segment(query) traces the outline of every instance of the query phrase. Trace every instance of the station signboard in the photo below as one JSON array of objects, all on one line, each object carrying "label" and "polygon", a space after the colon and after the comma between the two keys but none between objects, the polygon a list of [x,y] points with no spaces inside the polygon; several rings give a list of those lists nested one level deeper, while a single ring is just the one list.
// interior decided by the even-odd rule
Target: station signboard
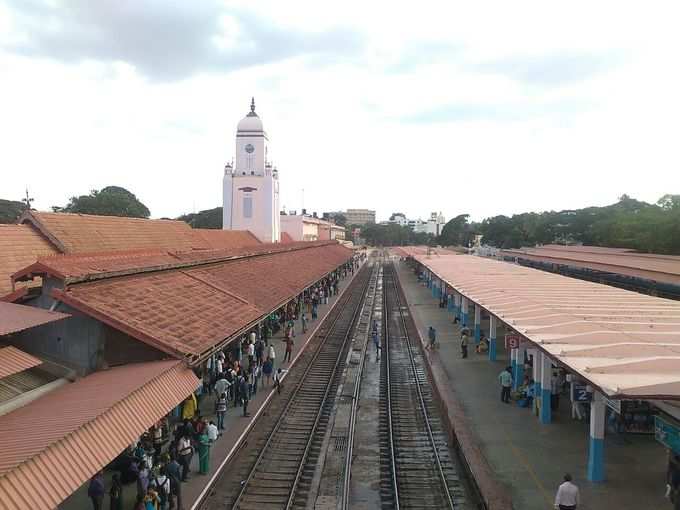
[{"label": "station signboard", "polygon": [[677,423],[672,422],[671,420],[665,419],[657,415],[654,418],[654,427],[655,439],[676,453],[680,454],[680,428]]},{"label": "station signboard", "polygon": [[518,348],[522,340],[519,334],[506,334],[504,339],[505,341],[505,345],[506,349],[511,349]]},{"label": "station signboard", "polygon": [[572,383],[571,388],[571,400],[574,402],[584,403],[585,402],[590,402],[592,399],[592,393],[587,390],[587,384],[583,383]]}]

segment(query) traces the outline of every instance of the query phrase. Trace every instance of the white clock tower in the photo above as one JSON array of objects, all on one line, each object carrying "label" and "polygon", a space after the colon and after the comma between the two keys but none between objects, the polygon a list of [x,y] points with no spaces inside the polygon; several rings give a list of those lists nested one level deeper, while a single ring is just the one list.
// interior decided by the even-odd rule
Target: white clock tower
[{"label": "white clock tower", "polygon": [[260,118],[255,112],[254,97],[250,106],[250,112],[237,125],[235,166],[226,164],[223,181],[223,230],[248,230],[263,242],[280,242],[279,184],[278,172],[268,159],[268,138]]}]

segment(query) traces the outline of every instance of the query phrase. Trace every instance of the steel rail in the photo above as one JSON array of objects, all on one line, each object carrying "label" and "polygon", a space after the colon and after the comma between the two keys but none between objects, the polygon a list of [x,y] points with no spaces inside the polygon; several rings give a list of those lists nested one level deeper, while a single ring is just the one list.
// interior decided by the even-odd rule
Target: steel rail
[{"label": "steel rail", "polygon": [[386,385],[387,399],[386,406],[387,410],[389,443],[390,455],[390,462],[392,474],[392,485],[394,496],[394,506],[395,510],[399,510],[400,506],[399,497],[398,474],[397,475],[396,461],[392,407],[391,381],[390,372],[390,339],[388,323],[389,319],[387,303],[387,294],[385,286],[385,274],[383,271],[383,318],[382,316],[384,339],[384,355],[386,370]]},{"label": "steel rail", "polygon": [[[404,338],[409,356],[410,365],[416,382],[416,387],[420,406],[429,439],[436,462],[437,472],[446,497],[448,508],[454,509],[455,507],[442,466],[440,456],[432,430],[430,419],[422,392],[420,379],[418,376],[414,355],[406,323],[402,309],[400,290],[397,284],[397,275],[392,264],[389,269],[392,274],[392,285],[394,288],[394,292],[399,310],[398,314],[403,330]],[[388,409],[391,409],[391,400],[388,400]],[[385,324],[387,323],[389,316],[386,316]],[[392,441],[392,434],[390,430],[390,441]],[[385,349],[389,352],[389,346]],[[388,396],[389,394],[389,384],[388,386]],[[392,424],[390,420],[390,428]]]},{"label": "steel rail", "polygon": [[[307,376],[314,366],[328,340],[334,332],[342,315],[342,311],[351,301],[353,295],[348,288],[341,298],[346,298],[342,304],[342,308],[338,308],[338,313],[324,336],[303,374],[290,396],[278,420],[259,453],[252,468],[249,472],[248,477],[243,481],[238,495],[231,508],[238,508],[263,458],[284,421],[284,419],[294,404],[295,398],[306,381]],[[355,323],[357,310],[361,307],[370,278],[367,278],[362,288],[362,293],[341,346],[339,353],[343,351]],[[308,441],[287,503],[286,509],[290,508],[301,470],[314,434],[312,432]],[[316,429],[321,412],[326,401],[328,392],[341,357],[339,355],[327,384],[326,390],[322,401],[312,430]]]}]

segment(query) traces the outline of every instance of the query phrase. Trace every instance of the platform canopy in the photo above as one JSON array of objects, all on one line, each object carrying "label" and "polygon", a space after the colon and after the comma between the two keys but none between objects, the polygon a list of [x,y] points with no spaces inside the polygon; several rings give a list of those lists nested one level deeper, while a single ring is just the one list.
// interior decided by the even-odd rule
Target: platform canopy
[{"label": "platform canopy", "polygon": [[132,364],[97,372],[58,389],[0,418],[0,436],[2,440],[0,455],[0,507],[10,509],[53,509],[100,470],[113,460],[129,445],[188,396],[199,384],[198,377],[180,361],[172,360]]},{"label": "platform canopy", "polygon": [[421,250],[402,248],[452,288],[497,317],[560,364],[577,374],[611,398],[624,399],[657,399],[680,400],[680,302],[641,294],[601,284],[580,280],[504,262],[469,255],[423,255]]},{"label": "platform canopy", "polygon": [[0,336],[18,332],[51,322],[63,319],[70,316],[67,314],[50,311],[34,307],[4,302],[0,301]]},{"label": "platform canopy", "polygon": [[554,245],[542,246],[544,247],[503,250],[500,254],[527,260],[582,268],[674,285],[680,285],[680,257],[676,256],[655,254],[642,254],[623,249],[618,249],[580,246],[574,247],[562,247]]}]

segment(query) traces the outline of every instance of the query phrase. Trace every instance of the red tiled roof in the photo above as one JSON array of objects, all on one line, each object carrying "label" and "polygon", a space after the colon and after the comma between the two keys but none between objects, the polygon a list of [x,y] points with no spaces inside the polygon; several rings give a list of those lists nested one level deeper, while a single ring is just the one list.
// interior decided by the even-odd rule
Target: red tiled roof
[{"label": "red tiled roof", "polygon": [[66,318],[68,314],[50,311],[39,308],[4,302],[0,302],[0,336],[18,332],[37,326]]},{"label": "red tiled roof", "polygon": [[328,242],[316,242],[314,243],[295,243],[291,245],[284,245],[277,243],[261,244],[230,249],[212,250],[201,250],[185,252],[172,252],[159,250],[116,251],[82,254],[62,255],[40,258],[36,263],[24,268],[12,276],[17,281],[37,275],[48,274],[64,280],[73,281],[107,277],[166,269],[188,267],[202,264],[219,262],[241,257],[288,251],[329,244]]},{"label": "red tiled roof", "polygon": [[57,249],[32,227],[28,225],[8,225],[0,224],[0,297],[12,292],[11,281],[10,277],[14,272],[35,262],[39,256],[48,255],[58,253]]},{"label": "red tiled roof", "polygon": [[22,215],[21,222],[32,224],[39,230],[64,253],[78,253],[125,250],[140,250],[157,249],[179,251],[186,251],[194,249],[205,249],[209,247],[201,238],[194,236],[191,228],[186,222],[171,220],[154,220],[138,218],[30,211]]},{"label": "red tiled roof", "polygon": [[0,435],[3,439],[0,451],[0,499],[4,508],[53,509],[98,471],[115,458],[121,451],[184,399],[198,386],[198,378],[179,361],[172,360],[126,365],[95,373],[56,390],[15,411],[0,417]]},{"label": "red tiled roof", "polygon": [[68,285],[65,291],[54,291],[55,297],[78,309],[159,349],[178,356],[199,356],[267,314],[349,259],[352,252],[338,243],[303,243],[305,247],[268,254],[218,262],[210,265],[200,265],[105,279],[93,282]]},{"label": "red tiled roof", "polygon": [[193,229],[192,231],[195,237],[199,239],[206,245],[207,249],[230,249],[254,246],[262,244],[258,238],[248,231],[212,229]]},{"label": "red tiled roof", "polygon": [[0,379],[42,364],[41,360],[12,346],[0,346]]}]

